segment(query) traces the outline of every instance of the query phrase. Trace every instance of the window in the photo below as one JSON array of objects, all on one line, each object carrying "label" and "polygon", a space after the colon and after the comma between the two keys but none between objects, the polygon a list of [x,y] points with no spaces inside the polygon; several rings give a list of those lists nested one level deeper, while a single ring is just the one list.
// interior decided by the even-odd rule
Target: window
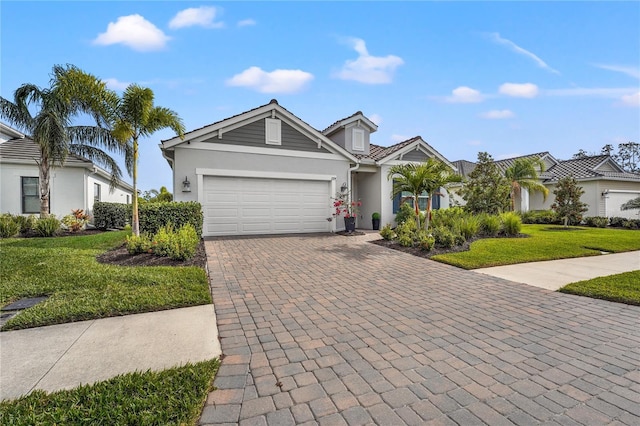
[{"label": "window", "polygon": [[96,202],[100,202],[101,200],[101,185],[97,183],[94,183],[94,203]]},{"label": "window", "polygon": [[363,151],[365,150],[364,145],[364,130],[359,128],[354,128],[352,132],[352,138],[353,150],[356,151]]},{"label": "window", "polygon": [[130,195],[127,194],[126,197],[126,204],[130,204]]},{"label": "window", "polygon": [[266,144],[275,145],[281,145],[281,120],[277,119],[267,118],[265,120],[265,126]]},{"label": "window", "polygon": [[22,213],[27,214],[36,214],[40,212],[39,185],[39,177],[21,177],[21,186],[22,208]]},{"label": "window", "polygon": [[[413,207],[414,205],[413,195],[409,192],[404,191],[400,194],[395,195],[393,199],[393,213],[395,214],[399,211],[401,203],[407,203]],[[424,191],[418,198],[418,203],[420,211],[426,211],[427,207],[428,193]],[[440,209],[440,196],[435,193],[431,200],[431,204],[432,210]]]}]

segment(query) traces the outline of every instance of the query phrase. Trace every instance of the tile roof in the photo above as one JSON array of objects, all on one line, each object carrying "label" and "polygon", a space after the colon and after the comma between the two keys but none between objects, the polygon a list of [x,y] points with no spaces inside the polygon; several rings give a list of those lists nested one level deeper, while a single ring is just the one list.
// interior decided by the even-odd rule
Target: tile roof
[{"label": "tile roof", "polygon": [[333,128],[340,125],[340,123],[354,117],[358,115],[360,115],[364,116],[365,115],[361,111],[357,111],[349,116],[337,120],[323,130],[322,131],[323,134],[327,134]]},{"label": "tile roof", "polygon": [[605,170],[597,170],[598,167],[604,163],[610,161],[617,165],[611,157],[607,155],[598,155],[596,156],[591,156],[575,159],[563,160],[546,171],[543,176],[548,181],[555,181],[572,175],[577,180],[603,177],[604,178],[640,181],[640,174],[634,173]]},{"label": "tile roof", "polygon": [[374,144],[370,144],[370,151],[369,155],[355,155],[356,158],[361,159],[366,158],[371,159],[377,161],[387,157],[397,151],[421,138],[420,136],[417,136],[401,142],[388,147],[384,147]]},{"label": "tile roof", "polygon": [[473,171],[476,167],[476,163],[470,161],[464,160],[457,160],[452,162],[452,163],[456,168],[458,170],[458,174],[463,177],[468,177]]},{"label": "tile roof", "polygon": [[[8,140],[0,144],[0,159],[4,161],[9,160],[19,160],[23,161],[33,160],[35,165],[35,160],[40,159],[40,151],[38,146],[32,139],[25,137],[26,138],[12,139]],[[94,164],[91,161],[82,157],[70,154],[65,161],[65,165],[76,165],[89,166]]]},{"label": "tile roof", "polygon": [[551,154],[547,151],[515,157],[504,159],[494,161],[496,165],[503,171],[510,167],[514,164],[516,160],[521,159],[533,159],[538,158],[538,159]]}]

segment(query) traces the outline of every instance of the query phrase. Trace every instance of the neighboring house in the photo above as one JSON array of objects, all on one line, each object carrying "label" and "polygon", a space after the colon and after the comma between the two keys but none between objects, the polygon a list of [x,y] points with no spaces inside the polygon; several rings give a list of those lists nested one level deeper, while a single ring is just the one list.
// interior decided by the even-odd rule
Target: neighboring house
[{"label": "neighboring house", "polygon": [[[332,199],[339,191],[351,191],[352,200],[363,202],[356,222],[359,228],[371,229],[371,213],[380,212],[382,223],[393,222],[397,207],[391,197],[392,182],[387,179],[387,172],[392,165],[423,161],[431,156],[451,164],[419,136],[390,147],[382,147],[371,143],[370,136],[378,127],[360,112],[335,122],[323,131],[317,130],[272,100],[270,103],[186,133],[183,140],[177,137],[162,142],[159,146],[173,171],[174,197],[175,201],[197,201],[202,204],[204,216],[203,236],[329,232],[344,229],[344,220],[333,217]],[[448,206],[448,196],[440,201],[442,207]]]},{"label": "neighboring house", "polygon": [[[37,163],[40,156],[37,144],[23,134],[0,122],[0,213],[20,214],[24,215],[33,214],[38,215],[40,211],[39,186],[39,171]],[[125,182],[121,182],[114,190],[110,191],[109,184],[111,175],[87,159],[70,154],[62,167],[52,167],[50,182],[50,212],[60,218],[69,214],[74,209],[82,209],[91,214],[94,201],[101,201],[121,203],[131,203],[133,187]]]},{"label": "neighboring house", "polygon": [[[529,194],[527,190],[523,188],[520,199],[516,201],[516,209],[522,211],[550,209],[555,199],[553,192],[558,180],[572,175],[585,192],[580,199],[589,206],[584,216],[639,218],[637,210],[622,211],[620,208],[622,204],[640,195],[640,174],[626,172],[608,155],[589,156],[577,159],[563,160],[557,160],[548,151],[519,157],[501,160],[495,162],[502,171],[513,164],[514,160],[518,158],[538,158],[544,162],[546,170],[540,173],[540,181],[550,190],[546,201],[541,193]],[[454,162],[463,177],[467,177],[475,167],[475,163],[463,160]],[[461,204],[465,203],[456,192],[455,200]]]}]

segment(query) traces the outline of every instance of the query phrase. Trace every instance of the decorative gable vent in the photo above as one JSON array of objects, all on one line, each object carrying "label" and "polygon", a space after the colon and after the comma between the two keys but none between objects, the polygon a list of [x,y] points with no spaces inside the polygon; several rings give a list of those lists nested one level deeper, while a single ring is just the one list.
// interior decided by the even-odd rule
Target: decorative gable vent
[{"label": "decorative gable vent", "polygon": [[269,118],[265,118],[265,128],[266,144],[273,145],[281,145],[282,141],[281,140],[282,131],[281,133],[281,120],[277,119]]},{"label": "decorative gable vent", "polygon": [[352,136],[353,150],[356,151],[364,151],[365,149],[365,133],[363,129],[359,128],[353,128],[352,131]]}]

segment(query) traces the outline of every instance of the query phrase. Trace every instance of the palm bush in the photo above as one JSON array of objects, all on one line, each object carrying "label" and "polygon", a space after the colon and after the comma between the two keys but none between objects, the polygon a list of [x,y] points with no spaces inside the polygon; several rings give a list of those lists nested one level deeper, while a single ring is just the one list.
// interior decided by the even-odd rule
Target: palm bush
[{"label": "palm bush", "polygon": [[500,218],[502,222],[503,226],[504,233],[507,235],[512,236],[519,234],[521,230],[522,225],[522,221],[519,215],[513,212],[508,212],[500,215]]},{"label": "palm bush", "polygon": [[57,234],[61,227],[61,222],[52,215],[51,216],[38,219],[34,229],[39,236],[44,237],[52,237]]}]

